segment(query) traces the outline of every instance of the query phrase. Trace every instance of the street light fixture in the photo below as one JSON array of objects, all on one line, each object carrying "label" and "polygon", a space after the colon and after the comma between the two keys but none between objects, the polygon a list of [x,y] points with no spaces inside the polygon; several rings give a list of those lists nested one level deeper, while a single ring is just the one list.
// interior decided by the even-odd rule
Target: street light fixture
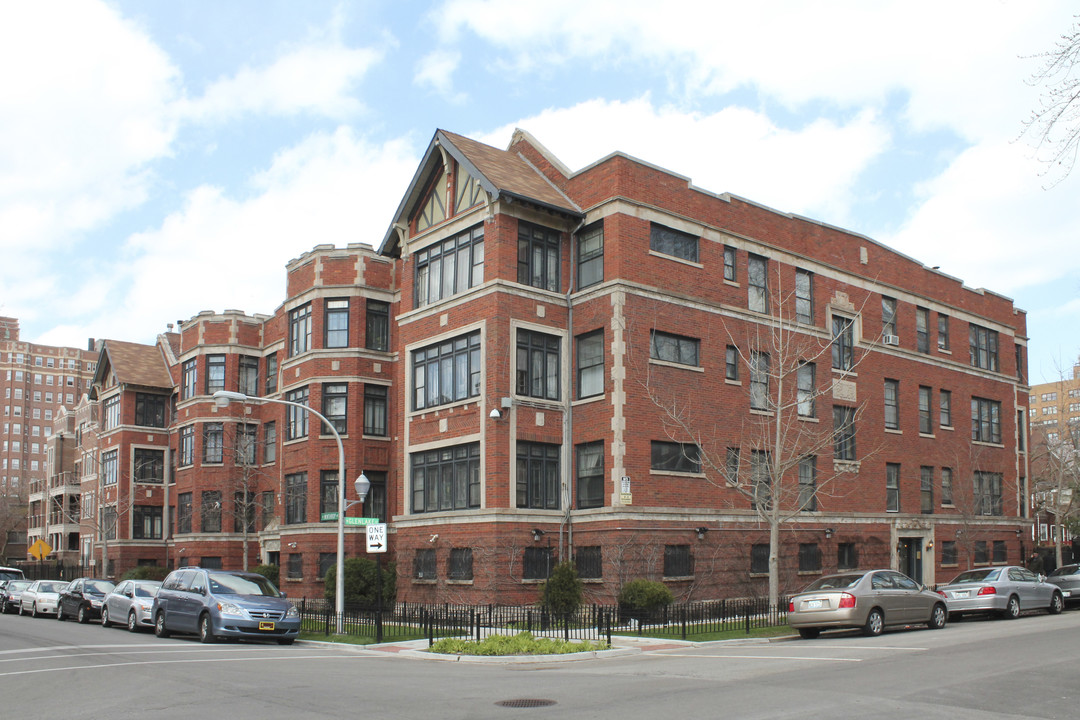
[{"label": "street light fixture", "polygon": [[[338,449],[338,513],[335,594],[336,634],[343,634],[344,586],[344,520],[347,507],[345,496],[345,469],[343,445],[340,435],[332,423],[320,413],[306,405],[289,401],[271,398],[249,396],[243,393],[224,390],[213,392],[213,399],[216,406],[220,408],[228,407],[232,402],[274,403],[299,408],[319,418],[332,434]],[[362,503],[370,486],[370,481],[362,474],[355,482],[355,487]]]}]

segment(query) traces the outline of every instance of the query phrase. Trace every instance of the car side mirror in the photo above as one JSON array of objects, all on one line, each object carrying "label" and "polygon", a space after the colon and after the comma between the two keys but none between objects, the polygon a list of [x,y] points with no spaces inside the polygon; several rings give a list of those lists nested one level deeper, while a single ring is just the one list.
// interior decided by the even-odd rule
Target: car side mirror
[{"label": "car side mirror", "polygon": [[1046,577],[1045,575],[1040,573],[1038,576],[1038,580],[1041,582],[1045,582],[1046,581]]}]

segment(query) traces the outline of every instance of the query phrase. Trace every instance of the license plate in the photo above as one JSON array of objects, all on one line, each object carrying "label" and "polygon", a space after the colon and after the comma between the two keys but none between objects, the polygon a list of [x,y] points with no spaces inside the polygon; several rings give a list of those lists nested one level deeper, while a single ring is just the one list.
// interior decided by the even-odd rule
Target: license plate
[{"label": "license plate", "polygon": [[275,623],[268,621],[259,621],[259,631],[273,631],[275,628]]},{"label": "license plate", "polygon": [[823,604],[823,600],[817,599],[819,600],[810,600],[806,601],[806,609],[818,609],[822,608]]},{"label": "license plate", "polygon": [[969,595],[969,591],[964,590],[966,591],[958,591],[954,592],[954,597],[959,598],[967,598]]},{"label": "license plate", "polygon": [[1064,597],[1071,597],[1071,591],[1065,590],[1066,591],[1062,591],[1063,598]]}]

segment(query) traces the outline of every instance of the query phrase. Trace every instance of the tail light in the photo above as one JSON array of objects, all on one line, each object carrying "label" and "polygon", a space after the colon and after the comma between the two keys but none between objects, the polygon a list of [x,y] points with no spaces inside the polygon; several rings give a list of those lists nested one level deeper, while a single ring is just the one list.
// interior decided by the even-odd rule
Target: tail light
[{"label": "tail light", "polygon": [[794,613],[795,611],[795,604],[793,600],[789,600],[789,604],[788,611],[790,613]]},{"label": "tail light", "polygon": [[849,593],[842,593],[839,602],[838,608],[842,609],[847,608],[854,608],[856,605],[856,600],[855,596]]},{"label": "tail light", "polygon": [[996,595],[996,589],[991,586],[985,586],[980,588],[977,594],[979,596],[992,595]]}]

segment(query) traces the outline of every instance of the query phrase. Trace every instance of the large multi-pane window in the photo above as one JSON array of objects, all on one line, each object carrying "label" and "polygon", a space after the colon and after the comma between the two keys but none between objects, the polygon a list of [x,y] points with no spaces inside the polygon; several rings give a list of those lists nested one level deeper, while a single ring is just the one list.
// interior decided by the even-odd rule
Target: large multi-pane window
[{"label": "large multi-pane window", "polygon": [[553,566],[554,568],[553,547],[526,547],[523,556],[522,578],[528,580],[544,580],[550,577]]},{"label": "large multi-pane window", "polygon": [[854,461],[856,457],[856,443],[855,408],[845,406],[833,405],[834,460]]},{"label": "large multi-pane window", "polygon": [[307,474],[303,472],[285,475],[285,524],[294,524],[306,522],[307,484]]},{"label": "large multi-pane window", "polygon": [[839,315],[832,315],[832,368],[842,370],[849,370],[853,367],[854,357],[854,318]]},{"label": "large multi-pane window", "polygon": [[951,391],[945,390],[939,390],[939,424],[943,427],[952,427],[951,398]]},{"label": "large multi-pane window", "polygon": [[202,491],[200,527],[201,532],[221,532],[222,526],[221,522],[222,514],[221,491],[213,490],[215,491]]},{"label": "large multi-pane window", "polygon": [[808,324],[813,324],[813,274],[806,270],[796,268],[795,285],[796,321]]},{"label": "large multi-pane window", "polygon": [[388,412],[387,387],[368,383],[364,386],[364,435],[383,437],[387,436],[388,432],[387,418]]},{"label": "large multi-pane window", "polygon": [[115,395],[106,399],[103,404],[103,430],[109,430],[119,427],[120,423],[120,395]]},{"label": "large multi-pane window", "polygon": [[921,513],[926,514],[932,514],[934,511],[934,499],[933,495],[934,483],[934,470],[932,466],[920,466],[920,503]]},{"label": "large multi-pane window", "polygon": [[434,580],[437,578],[436,569],[436,554],[434,548],[420,548],[415,551],[413,563],[413,579],[420,580]]},{"label": "large multi-pane window", "polygon": [[930,349],[929,310],[921,307],[916,307],[916,346],[919,353],[929,353]]},{"label": "large multi-pane window", "polygon": [[265,357],[266,367],[266,374],[265,391],[267,395],[275,394],[278,389],[278,362],[277,353],[271,353]]},{"label": "large multi-pane window", "polygon": [[322,413],[338,433],[343,435],[347,433],[347,409],[348,385],[344,383],[327,383],[322,386]]},{"label": "large multi-pane window", "polygon": [[892,379],[886,379],[884,382],[884,420],[885,428],[894,430],[899,429],[899,381]]},{"label": "large multi-pane window", "polygon": [[976,397],[972,397],[971,404],[972,430],[972,441],[1001,444],[1000,414],[1001,402]]},{"label": "large multi-pane window", "polygon": [[345,348],[349,346],[349,322],[350,302],[348,298],[335,298],[325,300],[324,317],[324,327],[325,339],[324,348]]},{"label": "large multi-pane window", "polygon": [[764,574],[769,572],[769,560],[770,552],[769,545],[765,543],[756,543],[751,546],[750,569],[750,574]]},{"label": "large multi-pane window", "polygon": [[799,543],[799,572],[821,572],[821,553],[818,543]]},{"label": "large multi-pane window", "polygon": [[480,506],[480,451],[478,443],[467,444],[414,453],[410,455],[412,498],[412,512],[417,513],[476,508]]},{"label": "large multi-pane window", "polygon": [[799,491],[799,506],[802,511],[817,511],[816,482],[816,456],[809,456],[800,459],[798,467]]},{"label": "large multi-pane window", "polygon": [[1003,514],[1002,495],[1002,473],[975,471],[973,475],[973,485],[974,511],[976,515],[988,515],[999,516]]},{"label": "large multi-pane window", "polygon": [[176,533],[190,533],[192,530],[192,513],[193,505],[192,501],[193,495],[191,492],[187,492],[178,494],[177,500]]},{"label": "large multi-pane window", "polygon": [[583,398],[604,394],[604,334],[603,329],[583,335],[577,337],[577,383],[578,397]]},{"label": "large multi-pane window", "polygon": [[259,358],[254,356],[243,355],[239,357],[239,382],[238,384],[239,392],[249,396],[259,396],[258,372],[259,368]]},{"label": "large multi-pane window", "polygon": [[189,399],[195,396],[197,392],[197,372],[196,359],[193,358],[184,362],[182,366],[182,399]]},{"label": "large multi-pane window", "polygon": [[577,492],[577,502],[578,508],[591,508],[603,506],[604,496],[604,445],[602,441],[580,444],[576,446]]},{"label": "large multi-pane window", "polygon": [[207,395],[225,389],[225,374],[226,356],[222,354],[206,355],[206,366],[205,391]]},{"label": "large multi-pane window", "polygon": [[969,328],[969,346],[970,364],[975,367],[994,371],[998,371],[998,332],[993,330],[973,324]]},{"label": "large multi-pane window", "polygon": [[900,512],[900,465],[895,463],[886,463],[886,511],[891,512]]},{"label": "large multi-pane window", "polygon": [[604,236],[602,223],[598,223],[584,230],[578,235],[577,250],[578,278],[578,289],[583,289],[603,281],[604,269]]},{"label": "large multi-pane window", "polygon": [[117,450],[103,451],[101,457],[101,476],[103,485],[113,485],[117,484],[119,477],[119,463]]},{"label": "large multi-pane window", "polygon": [[519,441],[517,445],[517,507],[539,509],[560,509],[560,445]]},{"label": "large multi-pane window", "polygon": [[897,336],[896,318],[897,300],[891,297],[882,296],[882,334],[886,336]]},{"label": "large multi-pane window", "polygon": [[553,291],[560,290],[560,239],[558,231],[529,223],[519,221],[518,244],[518,283]]},{"label": "large multi-pane window", "polygon": [[650,351],[650,357],[657,360],[693,366],[699,366],[699,352],[700,340],[676,335],[660,331],[653,330],[651,334]]},{"label": "large multi-pane window", "polygon": [[205,423],[203,426],[203,463],[216,464],[223,462],[223,423]]},{"label": "large multi-pane window", "polygon": [[305,387],[287,393],[286,400],[306,407],[287,406],[287,427],[286,440],[292,440],[307,437],[308,433],[309,412],[306,408],[309,398],[309,389]]},{"label": "large multi-pane window", "polygon": [[141,506],[137,505],[132,508],[132,539],[163,539],[163,528],[162,524],[163,516],[162,508],[158,506]]},{"label": "large multi-pane window", "polygon": [[558,400],[560,396],[560,348],[561,342],[559,337],[529,330],[517,329],[517,342],[516,391],[518,395],[549,400]]},{"label": "large multi-pane window", "polygon": [[575,548],[574,559],[575,565],[579,578],[586,579],[598,579],[603,577],[602,547],[598,545],[592,546],[579,546]]},{"label": "large multi-pane window", "polygon": [[166,428],[166,409],[168,401],[167,396],[145,393],[135,393],[135,424],[144,427]]},{"label": "large multi-pane window", "polygon": [[164,450],[148,448],[133,448],[133,467],[134,481],[144,483],[162,483],[164,479]]},{"label": "large multi-pane window", "polygon": [[415,256],[415,298],[417,307],[436,302],[483,283],[483,267],[484,257],[483,224],[417,252]]},{"label": "large multi-pane window", "polygon": [[698,446],[692,443],[682,443],[663,441],[651,441],[651,469],[659,471],[670,472],[701,473],[700,452]]},{"label": "large multi-pane window", "polygon": [[849,542],[843,542],[837,544],[837,570],[850,570],[858,567],[857,553],[855,543]]},{"label": "large multi-pane window", "polygon": [[918,395],[919,432],[922,434],[932,434],[933,430],[932,421],[931,405],[932,401],[932,388],[925,386],[919,386]]},{"label": "large multi-pane window", "polygon": [[312,330],[311,303],[306,303],[288,312],[288,356],[292,357],[305,352],[311,349],[311,334]]},{"label": "large multi-pane window", "polygon": [[768,296],[767,259],[762,256],[752,254],[748,255],[748,309],[755,312],[763,313],[768,312]]},{"label": "large multi-pane window", "polygon": [[389,351],[389,303],[368,299],[366,305],[365,345],[367,349],[382,351]]},{"label": "large multi-pane window", "polygon": [[194,425],[190,425],[180,428],[179,451],[179,465],[186,466],[193,464],[194,460]]},{"label": "large multi-pane window", "polygon": [[768,354],[756,350],[751,352],[750,363],[750,408],[758,410],[769,410],[769,377],[770,359]]},{"label": "large multi-pane window", "polygon": [[652,222],[650,232],[650,250],[693,262],[698,262],[699,256],[699,237]]},{"label": "large multi-pane window", "polygon": [[797,412],[800,417],[816,417],[816,364],[809,362],[801,362],[798,367],[797,374]]},{"label": "large multi-pane window", "polygon": [[941,561],[942,565],[954,565],[958,564],[958,554],[956,541],[947,540],[942,542],[942,546]]},{"label": "large multi-pane window", "polygon": [[479,332],[474,332],[414,351],[413,356],[414,409],[419,410],[478,396],[480,391],[481,354]]},{"label": "large multi-pane window", "polygon": [[693,575],[693,565],[692,556],[689,545],[681,544],[683,545],[665,545],[664,560],[664,577],[688,577]]},{"label": "large multi-pane window", "polygon": [[472,548],[452,548],[449,556],[447,570],[447,579],[453,581],[471,581],[473,578],[473,559]]}]

